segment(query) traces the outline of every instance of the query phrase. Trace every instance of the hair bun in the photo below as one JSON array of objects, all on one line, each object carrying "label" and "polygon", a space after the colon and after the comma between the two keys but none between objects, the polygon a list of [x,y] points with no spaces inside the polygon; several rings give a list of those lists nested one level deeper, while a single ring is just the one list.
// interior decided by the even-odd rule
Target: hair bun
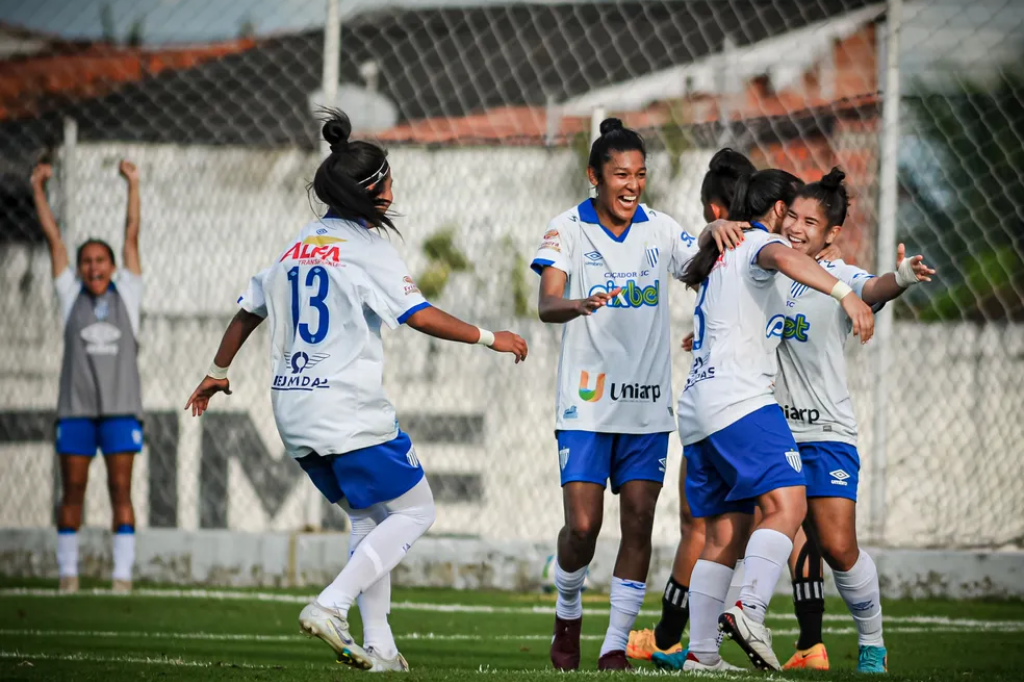
[{"label": "hair bun", "polygon": [[324,138],[329,144],[332,152],[338,152],[348,146],[349,139],[352,129],[351,123],[347,115],[339,110],[331,110],[322,128],[322,134]]},{"label": "hair bun", "polygon": [[820,183],[823,188],[834,191],[841,187],[846,175],[839,167],[833,167],[830,172],[821,179]]},{"label": "hair bun", "polygon": [[622,121],[617,118],[607,118],[601,122],[599,129],[601,135],[607,134],[615,130],[620,130],[624,129]]},{"label": "hair bun", "polygon": [[730,148],[723,148],[714,154],[709,164],[709,170],[717,175],[737,179],[750,174],[757,170],[746,156]]}]

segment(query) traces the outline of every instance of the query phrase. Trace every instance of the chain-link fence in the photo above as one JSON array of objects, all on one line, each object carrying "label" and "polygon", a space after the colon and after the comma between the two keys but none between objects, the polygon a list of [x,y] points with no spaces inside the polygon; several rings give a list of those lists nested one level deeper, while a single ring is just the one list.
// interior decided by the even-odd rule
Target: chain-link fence
[{"label": "chain-link fence", "polygon": [[[51,159],[58,170],[48,193],[70,248],[95,235],[121,247],[126,193],[116,163],[128,157],[141,168],[143,268],[146,288],[139,341],[147,444],[136,465],[134,496],[140,526],[254,530],[336,527],[343,522],[283,454],[270,409],[267,340],[258,332],[232,366],[233,393],[199,421],[180,409],[203,373],[248,276],[262,267],[318,209],[304,192],[320,157],[315,109],[332,100],[351,114],[359,135],[381,139],[391,148],[401,250],[430,300],[488,329],[517,329],[531,344],[530,360],[520,367],[479,349],[437,342],[406,329],[386,336],[385,386],[432,479],[440,510],[434,532],[552,541],[562,521],[553,417],[560,329],[536,321],[536,278],[526,269],[548,220],[586,196],[585,156],[593,118],[607,112],[642,130],[651,146],[647,200],[696,232],[702,225],[698,188],[712,153],[725,144],[744,151],[760,166],[783,167],[811,180],[835,164],[845,168],[856,199],[840,243],[848,259],[878,272],[893,269],[897,240],[938,266],[940,276],[888,308],[895,323],[865,349],[850,347],[850,383],[861,426],[861,520],[876,542],[898,546],[1020,546],[1024,534],[1024,398],[1024,6],[1010,1],[715,0],[372,6],[309,0],[265,16],[238,11],[240,38],[231,37],[193,2],[165,3],[125,35],[128,18],[107,16],[106,40],[74,38],[82,18],[12,5],[0,28],[0,154],[3,215],[0,225],[0,377],[0,527],[50,525],[57,488],[52,436],[63,335],[28,179],[34,162]],[[679,443],[674,439],[655,537],[668,544],[677,538]],[[693,297],[680,286],[672,288],[673,338],[690,331]],[[86,523],[108,525],[106,489],[94,483],[87,496]],[[690,359],[680,350],[673,361],[677,387]]]}]

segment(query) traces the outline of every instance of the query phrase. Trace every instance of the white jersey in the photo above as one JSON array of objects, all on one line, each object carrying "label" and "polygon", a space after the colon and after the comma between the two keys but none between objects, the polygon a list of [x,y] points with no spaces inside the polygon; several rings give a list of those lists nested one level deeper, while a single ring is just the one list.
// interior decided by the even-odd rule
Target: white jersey
[{"label": "white jersey", "polygon": [[622,288],[619,298],[588,316],[581,316],[564,324],[559,367],[556,407],[556,429],[629,434],[659,433],[673,431],[668,281],[681,275],[683,268],[697,252],[697,240],[678,225],[672,218],[640,204],[630,227],[618,238],[601,225],[590,199],[551,220],[531,267],[539,273],[548,266],[567,273],[566,298],[584,299],[598,292]]},{"label": "white jersey", "polygon": [[743,244],[722,254],[699,290],[694,316],[693,360],[688,378],[678,400],[678,419],[680,435],[684,445],[695,443],[724,428],[757,409],[775,403],[772,387],[777,369],[776,350],[784,329],[784,316],[771,314],[781,308],[781,299],[774,283],[776,272],[763,269],[757,263],[758,254],[767,244],[778,243],[788,246],[788,242],[760,227],[746,231]]},{"label": "white jersey", "polygon": [[395,329],[413,313],[429,305],[418,290],[401,257],[385,237],[352,221],[330,218],[308,224],[275,263],[252,278],[248,288],[238,301],[243,309],[268,319],[271,334],[272,402],[278,429],[290,457],[339,454],[384,443],[397,437],[398,425],[394,408],[386,398],[382,386],[383,359],[381,323]]},{"label": "white jersey", "polygon": [[[783,342],[778,349],[779,375],[775,388],[775,397],[782,407],[797,442],[834,441],[857,445],[857,424],[847,385],[844,347],[852,328],[852,323],[839,303],[831,297],[780,275],[776,284],[784,305],[776,311],[786,316]],[[861,296],[864,284],[874,276],[861,269],[840,260],[820,263],[831,275],[851,286],[857,296]]]}]

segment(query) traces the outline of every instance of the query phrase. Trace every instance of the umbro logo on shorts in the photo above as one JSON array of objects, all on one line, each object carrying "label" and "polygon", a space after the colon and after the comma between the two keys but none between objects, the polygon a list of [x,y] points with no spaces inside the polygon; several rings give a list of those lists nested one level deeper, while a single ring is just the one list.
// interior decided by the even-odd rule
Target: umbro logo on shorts
[{"label": "umbro logo on shorts", "polygon": [[850,478],[850,474],[841,469],[830,471],[830,475],[834,480],[830,481],[833,485],[848,486],[847,480]]},{"label": "umbro logo on shorts", "polygon": [[800,473],[802,469],[802,463],[799,451],[792,450],[785,453],[787,461],[792,468],[798,473]]}]

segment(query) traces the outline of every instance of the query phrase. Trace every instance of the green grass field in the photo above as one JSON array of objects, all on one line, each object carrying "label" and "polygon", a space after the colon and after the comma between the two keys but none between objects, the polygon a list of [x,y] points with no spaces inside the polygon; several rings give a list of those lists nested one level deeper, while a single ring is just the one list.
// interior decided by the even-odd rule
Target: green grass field
[{"label": "green grass field", "polygon": [[[298,634],[297,615],[311,591],[197,590],[193,592],[140,586],[132,596],[114,596],[87,589],[75,596],[56,596],[52,582],[0,580],[0,680],[167,680],[344,680],[364,674],[336,664],[327,645]],[[391,619],[400,648],[412,665],[414,681],[489,679],[498,682],[549,678],[554,674],[547,659],[554,599],[547,595],[396,589]],[[1024,602],[968,602],[903,600],[884,603],[890,676],[894,680],[980,680],[996,682],[1024,679]],[[771,678],[846,680],[856,677],[856,636],[841,601],[829,600],[825,626],[832,671],[818,674],[773,674]],[[584,624],[583,671],[594,671],[607,619],[606,597],[587,594]],[[788,598],[778,594],[769,617],[779,658],[785,660],[791,651],[796,625]],[[659,594],[650,596],[637,624],[650,627],[657,619]],[[725,642],[722,655],[735,664],[745,664],[736,644]],[[662,675],[645,663],[640,672]]]}]

